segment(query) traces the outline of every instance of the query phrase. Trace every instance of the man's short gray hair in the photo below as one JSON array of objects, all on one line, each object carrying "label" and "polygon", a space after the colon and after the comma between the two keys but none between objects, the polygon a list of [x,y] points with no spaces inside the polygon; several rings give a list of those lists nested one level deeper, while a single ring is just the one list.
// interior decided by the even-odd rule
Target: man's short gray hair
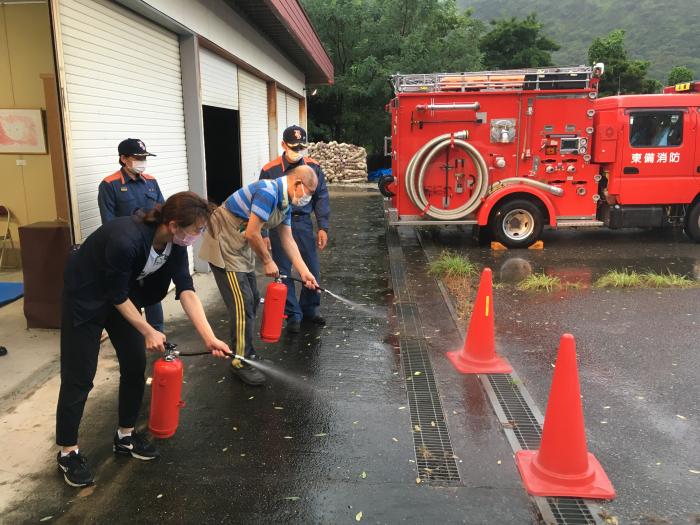
[{"label": "man's short gray hair", "polygon": [[306,165],[300,165],[288,171],[286,175],[300,180],[306,187],[311,188],[315,190],[318,184],[318,178],[314,170],[310,167]]}]

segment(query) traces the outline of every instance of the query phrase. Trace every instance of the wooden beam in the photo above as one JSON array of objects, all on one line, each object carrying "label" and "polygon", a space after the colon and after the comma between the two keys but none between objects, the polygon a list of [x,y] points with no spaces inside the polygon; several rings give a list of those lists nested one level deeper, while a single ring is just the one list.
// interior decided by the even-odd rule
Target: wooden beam
[{"label": "wooden beam", "polygon": [[272,160],[278,156],[277,152],[279,147],[277,139],[278,135],[277,114],[277,82],[271,81],[267,83],[268,120],[269,152],[269,160]]},{"label": "wooden beam", "polygon": [[307,102],[306,97],[299,99],[299,118],[300,124],[303,128],[307,130],[307,134],[308,134],[307,111]]},{"label": "wooden beam", "polygon": [[64,143],[61,128],[61,119],[55,74],[41,74],[45,98],[46,110],[47,139],[52,171],[57,218],[64,221],[69,222],[69,212]]}]

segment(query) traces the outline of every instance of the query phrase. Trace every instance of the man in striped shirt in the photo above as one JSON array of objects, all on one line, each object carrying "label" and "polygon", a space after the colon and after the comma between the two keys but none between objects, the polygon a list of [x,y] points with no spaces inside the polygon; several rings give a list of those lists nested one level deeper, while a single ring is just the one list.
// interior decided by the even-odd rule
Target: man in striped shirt
[{"label": "man in striped shirt", "polygon": [[[198,257],[210,263],[218,288],[229,312],[231,345],[237,355],[252,359],[256,358],[253,343],[253,332],[259,296],[255,273],[255,254],[259,257],[263,265],[265,275],[275,277],[279,275],[279,270],[266,246],[261,233],[263,229],[277,228],[282,245],[293,266],[299,273],[307,288],[318,289],[318,284],[302,258],[291,231],[291,205],[303,200],[305,195],[313,195],[319,181],[314,171],[307,166],[301,166],[274,180],[259,180],[236,191],[213,213],[211,220],[214,231],[205,233]],[[265,382],[265,377],[259,370],[238,359],[233,359],[231,371],[244,382],[251,385],[260,385]]]}]

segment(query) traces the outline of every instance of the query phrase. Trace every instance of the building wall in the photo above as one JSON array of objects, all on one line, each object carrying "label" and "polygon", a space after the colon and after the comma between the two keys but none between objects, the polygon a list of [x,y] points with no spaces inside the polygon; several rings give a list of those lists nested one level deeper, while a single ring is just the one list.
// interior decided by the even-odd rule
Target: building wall
[{"label": "building wall", "polygon": [[[54,74],[54,66],[48,8],[47,4],[0,4],[0,108],[35,109],[46,109],[41,74]],[[57,219],[50,155],[30,155],[0,154],[0,202],[11,210],[17,222],[12,225],[12,237],[18,242],[17,226],[35,222]],[[26,165],[17,165],[17,161],[24,161]]]},{"label": "building wall", "polygon": [[179,23],[212,42],[296,94],[302,97],[305,80],[303,72],[297,69],[275,46],[221,0],[145,0],[143,1]]}]

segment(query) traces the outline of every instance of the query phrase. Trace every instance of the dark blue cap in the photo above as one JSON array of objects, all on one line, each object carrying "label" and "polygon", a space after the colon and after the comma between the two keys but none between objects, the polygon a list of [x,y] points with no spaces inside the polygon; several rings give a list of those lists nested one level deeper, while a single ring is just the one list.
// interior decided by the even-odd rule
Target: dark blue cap
[{"label": "dark blue cap", "polygon": [[299,146],[308,147],[306,130],[301,127],[297,125],[292,125],[284,130],[283,135],[283,140],[288,146],[293,147]]},{"label": "dark blue cap", "polygon": [[144,142],[139,139],[128,138],[122,141],[118,146],[118,151],[119,155],[138,156],[155,156],[155,155],[147,151]]}]

